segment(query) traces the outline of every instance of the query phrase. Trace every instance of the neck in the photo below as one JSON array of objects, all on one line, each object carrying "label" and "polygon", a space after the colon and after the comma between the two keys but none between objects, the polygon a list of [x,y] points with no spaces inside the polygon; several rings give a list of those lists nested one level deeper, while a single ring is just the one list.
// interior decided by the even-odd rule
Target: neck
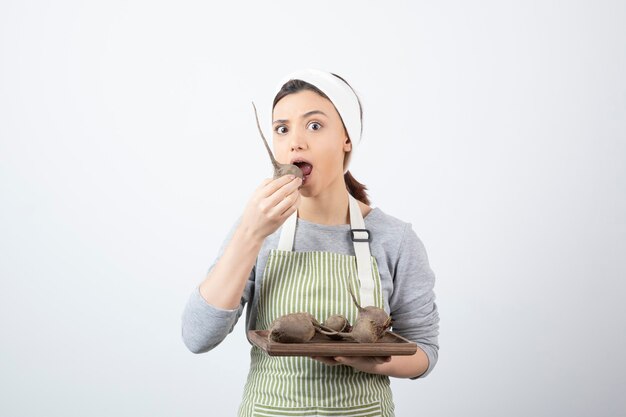
[{"label": "neck", "polygon": [[333,225],[350,224],[349,209],[349,194],[347,190],[343,176],[339,176],[337,181],[331,185],[318,195],[307,197],[302,197],[298,210],[298,217],[307,221],[319,224],[328,225]]}]

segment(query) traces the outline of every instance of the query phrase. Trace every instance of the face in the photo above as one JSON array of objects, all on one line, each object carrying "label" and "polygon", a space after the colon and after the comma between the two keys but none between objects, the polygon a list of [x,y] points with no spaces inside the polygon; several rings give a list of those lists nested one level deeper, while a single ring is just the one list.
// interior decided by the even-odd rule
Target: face
[{"label": "face", "polygon": [[310,90],[304,90],[284,96],[275,106],[273,112],[273,143],[275,159],[280,163],[290,163],[295,158],[301,158],[309,162],[313,167],[311,174],[307,176],[300,190],[302,194],[310,195],[326,188],[332,183],[339,180],[343,181],[343,164],[345,153],[351,151],[351,144],[346,133],[339,115],[331,102],[327,99]]}]

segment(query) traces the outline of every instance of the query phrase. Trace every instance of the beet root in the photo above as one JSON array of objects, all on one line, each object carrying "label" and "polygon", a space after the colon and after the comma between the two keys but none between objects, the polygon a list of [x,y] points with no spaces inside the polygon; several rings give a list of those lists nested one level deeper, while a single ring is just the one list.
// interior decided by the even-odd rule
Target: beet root
[{"label": "beet root", "polygon": [[282,343],[301,343],[310,341],[316,333],[316,325],[320,325],[317,321],[310,313],[302,312],[284,315],[279,317],[272,322],[268,336],[269,340]]},{"label": "beet root", "polygon": [[334,340],[341,340],[343,337],[337,334],[339,332],[351,332],[352,327],[347,319],[343,315],[335,314],[328,317],[316,330],[321,333],[326,335],[330,338]]},{"label": "beet root", "polygon": [[358,309],[357,318],[355,322],[355,326],[358,321],[363,320],[368,320],[373,322],[377,333],[380,333],[380,338],[391,325],[392,321],[391,317],[382,308],[371,306],[362,307],[356,299],[351,286],[347,286],[352,299]]},{"label": "beet root", "polygon": [[360,343],[374,343],[381,339],[386,331],[386,328],[382,328],[376,325],[376,323],[371,320],[362,318],[356,321],[350,332],[322,332],[325,334],[334,339],[345,340],[349,340]]},{"label": "beet root", "polygon": [[302,171],[298,166],[291,164],[284,164],[277,162],[273,154],[261,129],[256,108],[256,107],[252,101],[255,114],[257,126],[260,134],[270,158],[274,171],[273,179],[279,178],[285,175],[291,174],[300,178],[303,179],[304,175]]},{"label": "beet root", "polygon": [[287,314],[277,318],[272,322],[268,337],[270,341],[285,343],[302,343],[310,341],[314,336],[316,332],[323,334],[334,340],[350,340],[360,343],[374,343],[381,339],[391,325],[392,319],[383,309],[373,306],[362,307],[357,300],[350,285],[348,285],[348,290],[358,310],[357,319],[352,327],[344,316],[337,314],[329,316],[323,323],[319,323],[310,313],[304,312]]},{"label": "beet root", "polygon": [[[383,336],[380,332],[380,328],[377,327],[375,322],[367,319],[362,319],[356,321],[352,330],[349,334],[349,337],[353,340],[360,343],[374,343],[379,340]],[[383,332],[384,335],[384,329]]]},{"label": "beet root", "polygon": [[373,306],[362,307],[358,302],[350,285],[347,286],[352,299],[358,310],[357,318],[353,326],[345,331],[337,331],[323,333],[334,339],[347,339],[362,343],[374,343],[383,337],[388,328],[391,326],[392,320],[390,316],[383,309]]},{"label": "beet root", "polygon": [[350,331],[351,326],[348,320],[343,315],[335,314],[328,317],[321,325],[324,326],[335,331],[339,332],[346,331],[346,332]]},{"label": "beet root", "polygon": [[382,332],[381,336],[391,325],[392,320],[388,314],[382,309],[377,307],[371,306],[367,306],[360,310],[356,321],[363,320],[367,320],[372,322],[377,330],[377,332]]}]

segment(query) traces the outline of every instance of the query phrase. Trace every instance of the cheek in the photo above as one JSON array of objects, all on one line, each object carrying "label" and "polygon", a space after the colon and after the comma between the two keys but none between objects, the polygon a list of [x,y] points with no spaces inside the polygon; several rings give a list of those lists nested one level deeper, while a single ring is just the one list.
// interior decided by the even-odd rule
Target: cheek
[{"label": "cheek", "polygon": [[276,160],[283,163],[288,159],[288,151],[282,144],[275,142],[273,145],[273,153]]}]

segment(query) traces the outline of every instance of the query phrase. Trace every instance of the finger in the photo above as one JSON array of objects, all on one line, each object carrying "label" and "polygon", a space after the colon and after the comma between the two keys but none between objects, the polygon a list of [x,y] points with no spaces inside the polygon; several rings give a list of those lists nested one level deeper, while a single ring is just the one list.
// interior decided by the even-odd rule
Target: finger
[{"label": "finger", "polygon": [[276,179],[272,179],[268,182],[264,183],[260,194],[262,198],[268,197],[275,193],[280,188],[292,181],[289,175],[284,175]]},{"label": "finger", "polygon": [[302,184],[302,179],[298,177],[296,177],[291,181],[280,189],[279,190],[280,192],[284,192],[286,196],[287,195],[291,194],[299,190],[299,188]]},{"label": "finger", "polygon": [[293,181],[290,182],[284,186],[279,190],[279,192],[284,193],[285,197],[286,197],[292,194],[296,194],[298,191],[302,183],[302,179],[299,178],[299,177],[295,177]]},{"label": "finger", "polygon": [[295,213],[298,207],[298,206],[294,204],[290,207],[284,212],[280,215],[281,220],[285,220],[290,217],[293,213]]},{"label": "finger", "polygon": [[293,213],[297,208],[300,194],[296,191],[290,193],[283,198],[279,201],[277,201],[272,209],[268,211],[268,216],[274,216],[287,217]]},{"label": "finger", "polygon": [[302,181],[299,177],[295,177],[294,179],[289,182],[285,184],[277,190],[271,195],[266,198],[270,207],[274,207],[289,197],[293,193],[297,192],[298,188]]},{"label": "finger", "polygon": [[281,215],[282,218],[286,218],[290,216],[298,209],[299,203],[301,196],[299,193],[295,193],[296,195],[295,199],[291,205],[291,206],[287,207],[286,209]]},{"label": "finger", "polygon": [[268,213],[268,215],[273,216],[284,215],[288,211],[293,212],[292,206],[296,205],[300,194],[297,190],[298,183],[301,183],[301,179],[297,178],[283,188],[287,189],[286,193],[281,198],[282,189],[276,192],[270,199],[269,206],[273,208]]},{"label": "finger", "polygon": [[315,356],[311,358],[313,359],[322,362],[328,365],[337,365],[338,363],[331,358],[333,357],[321,357]]},{"label": "finger", "polygon": [[390,359],[390,357],[383,356],[361,357],[341,357],[339,356],[334,358],[337,362],[352,366],[359,364],[365,364],[369,363],[382,364],[388,362]]}]

